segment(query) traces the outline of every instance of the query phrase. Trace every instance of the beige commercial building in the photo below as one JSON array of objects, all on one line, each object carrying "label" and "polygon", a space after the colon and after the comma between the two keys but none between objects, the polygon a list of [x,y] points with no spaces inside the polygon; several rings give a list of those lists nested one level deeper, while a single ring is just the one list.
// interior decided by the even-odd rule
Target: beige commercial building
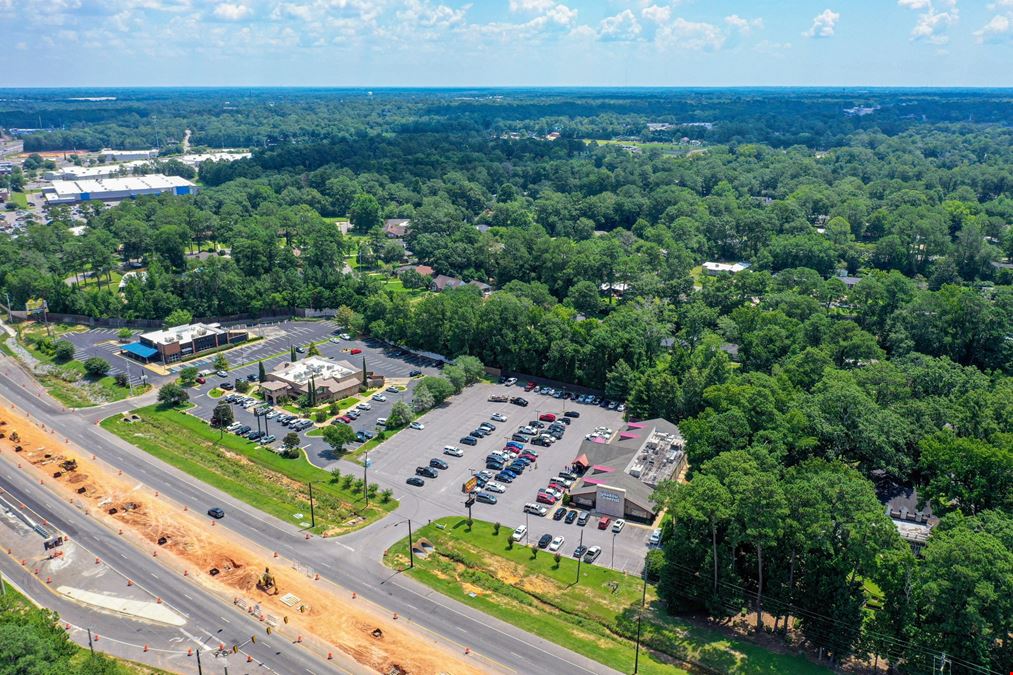
[{"label": "beige commercial building", "polygon": [[363,383],[363,374],[362,369],[345,360],[338,361],[322,356],[309,356],[300,361],[279,363],[267,376],[267,380],[260,385],[261,391],[269,402],[277,403],[281,400],[295,399],[308,394],[315,386],[317,402],[322,403],[349,397],[358,393]]}]

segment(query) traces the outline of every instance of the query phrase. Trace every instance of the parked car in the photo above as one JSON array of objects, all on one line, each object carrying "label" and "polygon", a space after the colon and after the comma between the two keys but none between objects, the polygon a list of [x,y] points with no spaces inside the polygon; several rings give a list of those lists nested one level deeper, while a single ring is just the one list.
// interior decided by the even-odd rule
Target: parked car
[{"label": "parked car", "polygon": [[586,525],[590,517],[590,513],[586,511],[581,512],[577,519],[577,525],[582,526]]},{"label": "parked car", "polygon": [[648,541],[649,545],[656,546],[660,545],[662,533],[661,529],[655,529],[650,536]]},{"label": "parked car", "polygon": [[471,431],[469,435],[479,438],[484,438],[489,435],[488,431],[482,428],[478,428]]},{"label": "parked car", "polygon": [[491,395],[487,398],[489,402],[508,402],[508,397],[504,395]]},{"label": "parked car", "polygon": [[516,384],[517,382],[517,378],[513,377],[509,377],[505,382],[505,386],[512,386]]},{"label": "parked car", "polygon": [[463,444],[473,446],[477,445],[478,439],[474,437],[470,436],[465,436],[458,441]]},{"label": "parked car", "polygon": [[495,413],[491,415],[491,419],[498,422],[507,422],[507,417],[500,413]]},{"label": "parked car", "polygon": [[626,524],[624,519],[617,519],[612,526],[612,532],[617,534],[621,532]]},{"label": "parked car", "polygon": [[296,348],[296,352],[301,354],[306,352],[306,349],[302,346],[297,346]]},{"label": "parked car", "polygon": [[506,493],[506,486],[501,484],[494,481],[490,481],[483,486],[488,491],[498,493]]},{"label": "parked car", "polygon": [[571,524],[577,519],[578,515],[578,511],[570,509],[567,513],[565,517],[565,521],[567,524]]},{"label": "parked car", "polygon": [[449,468],[449,465],[444,460],[437,458],[432,458],[429,463],[430,467],[433,467],[438,469],[445,470]]},{"label": "parked car", "polygon": [[216,375],[220,378],[224,378],[228,377],[228,373],[226,371],[222,370],[218,370],[217,372],[216,370]]},{"label": "parked car", "polygon": [[556,422],[556,415],[549,413],[544,413],[539,416],[538,420],[545,422]]},{"label": "parked car", "polygon": [[601,554],[602,550],[600,546],[591,546],[584,555],[584,562],[589,563],[593,563]]},{"label": "parked car", "polygon": [[362,350],[358,348],[352,348],[349,353],[352,355],[357,355],[362,353]]},{"label": "parked car", "polygon": [[424,373],[420,370],[415,369],[417,370],[411,370],[409,373],[409,377],[415,377],[420,376]]},{"label": "parked car", "polygon": [[508,441],[504,444],[508,447],[514,448],[518,450],[524,450],[524,443],[515,439],[514,440]]},{"label": "parked car", "polygon": [[520,525],[512,532],[511,537],[512,541],[517,542],[524,538],[524,537],[527,532],[527,527],[524,525]]},{"label": "parked car", "polygon": [[497,481],[505,483],[512,483],[514,479],[514,475],[507,472],[501,471],[494,476]]},{"label": "parked car", "polygon": [[564,537],[560,535],[553,538],[548,546],[548,550],[555,552],[559,550],[562,546],[565,541]]},{"label": "parked car", "polygon": [[443,450],[443,454],[455,457],[464,457],[464,452],[460,448],[453,446],[446,446]]},{"label": "parked car", "polygon": [[611,518],[604,516],[599,519],[598,524],[598,529],[603,530],[607,530],[611,522]]},{"label": "parked car", "polygon": [[195,381],[199,384],[204,384],[206,383],[206,379],[204,377],[198,376]]},{"label": "parked car", "polygon": [[373,401],[383,402],[387,402],[387,398],[384,394],[380,393],[377,393],[372,396]]},{"label": "parked car", "polygon": [[412,476],[407,479],[406,483],[413,486],[421,487],[425,485],[425,480],[418,476]]},{"label": "parked car", "polygon": [[555,497],[547,493],[541,492],[537,494],[536,500],[537,502],[550,505],[550,506],[555,504],[557,500]]},{"label": "parked car", "polygon": [[221,389],[229,391],[233,390],[235,387],[233,383],[229,382],[226,382],[219,385]]},{"label": "parked car", "polygon": [[387,418],[385,417],[381,417],[376,420],[376,425],[379,426],[386,426],[387,422]]},{"label": "parked car", "polygon": [[476,501],[483,503],[490,504],[496,504],[498,500],[496,496],[483,491],[475,493]]},{"label": "parked car", "polygon": [[572,554],[574,558],[580,558],[584,555],[588,548],[589,547],[581,545],[576,548]]},{"label": "parked car", "polygon": [[544,516],[547,512],[547,508],[539,504],[533,503],[527,503],[524,508],[524,512],[540,516]]},{"label": "parked car", "polygon": [[496,430],[497,427],[493,424],[489,422],[484,422],[479,425],[480,428],[487,429],[488,431],[492,431]]},{"label": "parked car", "polygon": [[521,407],[525,407],[528,405],[528,401],[521,397],[515,397],[510,399],[510,403]]},{"label": "parked car", "polygon": [[545,534],[538,540],[537,544],[539,548],[544,549],[548,546],[553,539],[552,534]]},{"label": "parked car", "polygon": [[439,474],[435,469],[429,466],[421,466],[416,468],[416,475],[423,476],[429,478],[437,478]]},{"label": "parked car", "polygon": [[409,428],[415,430],[422,430],[424,429],[424,425],[422,423],[416,422],[412,422],[409,424]]},{"label": "parked car", "polygon": [[567,510],[565,507],[559,507],[553,514],[553,520],[559,521],[563,519],[566,514]]}]

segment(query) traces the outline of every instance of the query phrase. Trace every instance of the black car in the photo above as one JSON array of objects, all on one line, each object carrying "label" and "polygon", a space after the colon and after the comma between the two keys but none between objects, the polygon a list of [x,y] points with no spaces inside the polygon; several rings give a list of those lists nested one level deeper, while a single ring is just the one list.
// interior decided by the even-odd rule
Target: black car
[{"label": "black car", "polygon": [[355,435],[356,441],[360,443],[364,443],[367,439],[364,434],[362,430],[358,431],[357,431]]},{"label": "black car", "polygon": [[528,436],[518,433],[516,433],[511,436],[512,440],[523,443],[529,442],[530,438]]},{"label": "black car", "polygon": [[560,507],[554,512],[553,516],[553,520],[559,521],[563,519],[567,512],[567,508]]},{"label": "black car", "polygon": [[407,484],[418,487],[421,487],[425,485],[425,480],[418,476],[410,476],[406,481]]},{"label": "black car", "polygon": [[234,383],[226,382],[220,384],[219,387],[224,390],[233,390],[235,387]]},{"label": "black car", "polygon": [[571,422],[570,418],[566,417],[562,417],[557,419],[557,423],[558,423],[562,425],[569,426]]},{"label": "black car", "polygon": [[449,464],[441,459],[437,458],[432,458],[429,463],[429,466],[438,469],[445,470],[449,468]]},{"label": "black car", "polygon": [[536,437],[529,440],[531,444],[543,447],[549,447],[550,443],[546,440],[540,437]]},{"label": "black car", "polygon": [[477,445],[478,439],[472,436],[465,436],[458,441],[463,444],[473,446]]},{"label": "black car", "polygon": [[486,430],[490,432],[496,430],[497,427],[493,424],[489,422],[484,422],[478,427]]},{"label": "black car", "polygon": [[521,397],[512,397],[509,402],[512,404],[522,407],[528,407],[528,401]]},{"label": "black car", "polygon": [[572,411],[568,411],[564,412],[564,416],[567,418],[579,418],[580,416],[580,412],[575,410],[570,410]]},{"label": "black car", "polygon": [[581,545],[574,550],[573,555],[574,558],[581,558],[586,552],[588,547]]},{"label": "black car", "polygon": [[570,510],[566,513],[565,522],[568,524],[572,524],[577,517],[579,513],[575,510]]},{"label": "black car", "polygon": [[479,438],[484,438],[490,434],[486,429],[479,428],[471,431],[469,435]]},{"label": "black car", "polygon": [[214,507],[208,510],[208,515],[216,519],[220,519],[224,517],[225,513],[223,509],[219,507]]},{"label": "black car", "polygon": [[528,426],[539,429],[545,429],[545,424],[538,420],[531,420],[528,422]]},{"label": "black car", "polygon": [[409,374],[409,377],[414,377],[419,376],[423,374],[421,370],[411,370]]},{"label": "black car", "polygon": [[428,466],[421,466],[416,468],[415,473],[419,476],[423,476],[429,478],[437,478],[439,474],[436,469]]},{"label": "black car", "polygon": [[251,373],[246,376],[246,380],[249,382],[253,382],[257,380],[258,378],[257,374]]},{"label": "black car", "polygon": [[544,534],[538,541],[538,547],[543,549],[547,547],[553,538],[551,534]]}]

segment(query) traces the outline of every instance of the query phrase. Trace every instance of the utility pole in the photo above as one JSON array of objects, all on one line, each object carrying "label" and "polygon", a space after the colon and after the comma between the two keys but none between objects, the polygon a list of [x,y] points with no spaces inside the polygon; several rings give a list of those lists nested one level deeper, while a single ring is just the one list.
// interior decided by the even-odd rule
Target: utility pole
[{"label": "utility pole", "polygon": [[91,628],[87,629],[88,635],[88,641],[91,654],[94,658],[95,652],[93,644],[92,635],[92,634],[90,629]]},{"label": "utility pole", "polygon": [[614,568],[614,560],[615,546],[616,532],[613,532],[613,536],[611,556],[611,562],[610,567]]},{"label": "utility pole", "polygon": [[0,596],[6,596],[6,585],[4,581],[2,571],[0,571]]},{"label": "utility pole", "polygon": [[364,485],[363,486],[365,505],[368,508],[368,478],[367,474],[369,463],[368,450],[364,453],[363,470],[364,475],[363,480]]},{"label": "utility pole", "polygon": [[639,660],[639,655],[641,632],[642,616],[646,601],[647,571],[646,564],[642,574],[644,582],[643,584],[642,601],[639,613],[638,614],[637,633],[635,658],[634,675],[638,672]]},{"label": "utility pole", "polygon": [[409,543],[410,564],[410,568],[414,568],[414,563],[413,546],[412,539],[413,537],[411,527],[411,520],[408,518]]},{"label": "utility pole", "polygon": [[[577,562],[577,571],[575,583],[579,583],[580,575],[580,569],[583,556],[583,551],[579,557],[578,555]],[[583,533],[583,529],[581,529],[579,547],[577,548],[582,548]]]},{"label": "utility pole", "polygon": [[196,649],[196,658],[198,670],[198,675],[202,675],[202,668],[200,654],[200,649]]},{"label": "utility pole", "polygon": [[315,519],[314,500],[313,495],[312,482],[308,482],[309,491],[309,495],[311,515],[311,527],[315,528]]}]

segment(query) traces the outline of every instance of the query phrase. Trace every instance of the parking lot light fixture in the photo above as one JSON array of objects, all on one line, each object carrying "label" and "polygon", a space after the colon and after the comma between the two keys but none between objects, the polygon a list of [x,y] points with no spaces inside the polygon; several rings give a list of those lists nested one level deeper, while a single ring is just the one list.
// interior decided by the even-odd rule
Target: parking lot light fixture
[{"label": "parking lot light fixture", "polygon": [[[575,583],[579,583],[580,577],[580,569],[583,556],[583,551],[579,557],[578,555],[577,562],[577,571]],[[578,547],[578,551],[582,548],[583,534],[583,528],[580,533],[580,539]]]}]

